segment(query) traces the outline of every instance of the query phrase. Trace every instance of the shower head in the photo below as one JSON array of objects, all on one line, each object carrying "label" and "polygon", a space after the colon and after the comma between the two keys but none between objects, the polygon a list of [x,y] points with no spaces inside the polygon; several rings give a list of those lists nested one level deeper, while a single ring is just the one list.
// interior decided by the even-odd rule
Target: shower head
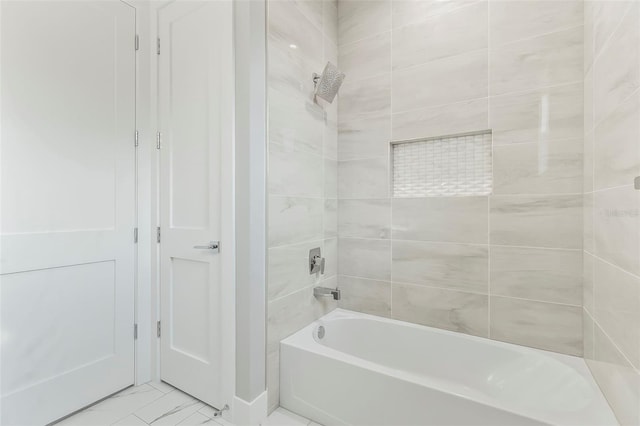
[{"label": "shower head", "polygon": [[313,75],[313,79],[315,87],[314,96],[319,97],[331,103],[332,103],[345,77],[345,74],[338,70],[336,66],[329,62],[328,61],[321,75],[314,73]]}]

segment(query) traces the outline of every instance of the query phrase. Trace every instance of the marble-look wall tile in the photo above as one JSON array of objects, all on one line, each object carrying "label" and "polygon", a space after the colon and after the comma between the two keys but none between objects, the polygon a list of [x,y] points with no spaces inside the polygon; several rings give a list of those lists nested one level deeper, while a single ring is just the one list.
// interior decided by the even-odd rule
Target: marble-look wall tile
[{"label": "marble-look wall tile", "polygon": [[636,275],[640,275],[640,213],[640,191],[635,190],[632,185],[594,192],[594,218],[595,254],[600,257]]},{"label": "marble-look wall tile", "polygon": [[394,71],[392,85],[393,107],[394,113],[433,106],[486,97],[488,93],[487,74],[487,50],[481,50],[432,61],[421,65]]},{"label": "marble-look wall tile", "polygon": [[489,128],[488,119],[489,98],[482,98],[434,107],[417,109],[393,114],[393,120],[392,137],[393,141],[399,141],[477,131]]},{"label": "marble-look wall tile", "polygon": [[583,308],[583,356],[588,365],[589,360],[593,360],[594,356],[595,349],[594,344],[594,320],[587,311]]},{"label": "marble-look wall tile", "polygon": [[640,424],[640,375],[619,351],[597,324],[594,325],[594,358],[586,361],[597,382],[607,399],[621,425],[630,426]]},{"label": "marble-look wall tile", "polygon": [[549,86],[581,81],[583,76],[583,27],[573,28],[519,41],[498,47],[490,50],[490,79],[491,95],[497,95],[519,91],[536,89]]},{"label": "marble-look wall tile", "polygon": [[391,29],[391,0],[371,0],[367,1],[355,0],[343,0],[338,2],[338,37],[339,45],[350,43]]},{"label": "marble-look wall tile", "polygon": [[583,50],[584,60],[584,71],[585,75],[592,69],[594,54],[594,1],[584,1],[584,28],[583,32],[584,46]]},{"label": "marble-look wall tile", "polygon": [[584,134],[593,132],[594,126],[594,111],[593,76],[593,71],[591,68],[585,76],[583,83],[584,98],[583,102],[584,128]]},{"label": "marble-look wall tile", "polygon": [[309,20],[314,26],[320,30],[324,29],[323,28],[323,0],[293,0],[296,6]]},{"label": "marble-look wall tile", "polygon": [[541,140],[533,143],[512,144],[494,147],[493,156],[493,169],[494,177],[493,194],[556,194],[581,193],[583,186],[583,139],[574,140],[552,141]]},{"label": "marble-look wall tile", "polygon": [[321,115],[318,111],[318,106],[313,104],[313,100],[297,96],[287,96],[275,90],[269,90],[269,143],[278,143],[287,147],[293,146],[300,151],[305,151],[319,155],[323,154],[323,123]]},{"label": "marble-look wall tile", "polygon": [[326,36],[330,39],[332,43],[337,44],[338,40],[338,0],[323,0],[323,29]]},{"label": "marble-look wall tile", "polygon": [[338,230],[341,237],[352,237],[365,238],[386,239],[390,238],[391,218],[391,201],[388,199],[368,199],[356,200],[339,200],[339,209],[340,213]]},{"label": "marble-look wall tile", "polygon": [[479,294],[407,284],[393,283],[392,288],[392,312],[393,318],[434,327],[485,337],[488,335],[488,296]]},{"label": "marble-look wall tile", "polygon": [[299,151],[293,146],[285,146],[272,142],[269,146],[269,166],[268,192],[272,195],[310,197],[322,197],[323,191],[323,158],[317,155],[308,153],[304,151]]},{"label": "marble-look wall tile", "polygon": [[323,216],[324,236],[325,238],[329,238],[334,237],[338,235],[338,220],[337,216],[338,208],[338,199],[332,199],[328,198],[324,200],[324,212]]},{"label": "marble-look wall tile", "polygon": [[585,134],[583,142],[583,191],[586,193],[592,192],[594,189],[594,133],[590,132]]},{"label": "marble-look wall tile", "polygon": [[346,75],[349,80],[357,80],[374,76],[390,72],[391,68],[391,31],[387,31],[352,43],[341,45],[339,51],[339,64],[340,68]]},{"label": "marble-look wall tile", "polygon": [[301,289],[317,283],[319,280],[319,276],[309,274],[308,257],[309,250],[323,245],[323,240],[316,240],[302,243],[276,247],[268,249],[268,266],[267,270],[268,294],[268,300],[273,300],[285,296]]},{"label": "marble-look wall tile", "polygon": [[279,394],[280,396],[280,382],[279,378],[280,368],[280,359],[279,348],[277,348],[267,353],[266,370],[266,378],[268,406],[268,412],[272,412],[279,407],[280,403]]},{"label": "marble-look wall tile", "polygon": [[485,2],[487,0],[458,0],[454,1],[428,0],[392,0],[392,24],[394,30],[406,25],[416,23],[455,11],[462,7],[472,5],[480,1]]},{"label": "marble-look wall tile", "polygon": [[389,185],[390,187],[387,156],[367,159],[346,161],[340,161],[338,164],[338,192],[339,198],[386,198],[389,194]]},{"label": "marble-look wall tile", "polygon": [[583,289],[583,307],[591,316],[594,315],[594,269],[595,257],[591,254],[587,252],[583,252],[583,281],[582,285]]},{"label": "marble-look wall tile", "polygon": [[338,250],[339,254],[338,267],[338,274],[386,281],[391,281],[391,244],[389,240],[380,240],[353,238],[340,238],[338,242]]},{"label": "marble-look wall tile", "polygon": [[581,356],[583,351],[582,334],[582,307],[495,296],[491,296],[490,307],[490,335],[494,339],[527,346],[574,355]]},{"label": "marble-look wall tile", "polygon": [[619,25],[622,19],[635,2],[631,0],[611,1],[601,0],[593,1],[593,19],[594,55],[599,55],[605,44],[610,38],[613,32]]},{"label": "marble-look wall tile", "polygon": [[412,241],[394,240],[392,244],[392,278],[394,282],[408,283],[488,294],[488,278],[489,256],[488,246],[482,245],[476,245]]},{"label": "marble-look wall tile", "polygon": [[490,113],[494,144],[499,145],[526,142],[533,142],[566,139],[575,139],[583,137],[583,83],[577,83],[493,97],[490,101]]},{"label": "marble-look wall tile", "polygon": [[[634,178],[640,174],[640,90],[619,106],[602,121],[598,125],[595,130],[594,157],[594,184],[596,190],[631,184]],[[640,57],[637,66],[640,72]],[[640,18],[637,24],[640,28]]]},{"label": "marble-look wall tile", "polygon": [[324,203],[322,199],[291,197],[269,196],[268,217],[268,237],[269,247],[291,244],[304,241],[321,239],[322,235]]},{"label": "marble-look wall tile", "polygon": [[632,275],[625,271],[604,261],[596,259],[594,267],[594,292],[596,296],[593,314],[595,320],[627,358],[636,368],[640,368],[640,277]]},{"label": "marble-look wall tile", "polygon": [[640,88],[640,24],[640,3],[635,2],[629,10],[607,44],[596,58],[594,65],[593,83],[594,93],[594,116],[596,124],[613,112],[620,103]]},{"label": "marble-look wall tile", "polygon": [[[338,161],[331,159],[325,159],[323,172],[324,176],[324,191],[323,196],[327,198],[337,198],[337,173]],[[312,173],[312,170],[307,170],[306,173]]]},{"label": "marble-look wall tile", "polygon": [[534,1],[493,0],[491,4],[490,24],[491,32],[491,45],[495,46],[509,43],[515,41],[582,25],[584,20],[583,1],[579,0],[562,0],[549,2],[532,0]]},{"label": "marble-look wall tile", "polygon": [[340,308],[376,315],[387,317],[391,317],[391,283],[388,281],[380,281],[354,277],[346,276],[338,276],[338,286],[341,291],[341,300],[337,303]]},{"label": "marble-look wall tile", "polygon": [[393,69],[400,69],[422,64],[435,60],[476,50],[488,48],[488,28],[487,24],[488,2],[479,2],[469,6],[457,9],[432,19],[418,22],[394,29],[393,34]]},{"label": "marble-look wall tile", "polygon": [[269,51],[274,48],[278,48],[285,49],[292,44],[296,45],[297,49],[288,49],[289,54],[295,56],[301,55],[307,61],[312,61],[315,55],[322,53],[322,31],[308,19],[299,7],[291,0],[268,1],[268,44]]},{"label": "marble-look wall tile", "polygon": [[594,193],[585,193],[583,197],[583,249],[591,253],[595,253],[594,221]]},{"label": "marble-look wall tile", "polygon": [[393,199],[392,208],[392,237],[395,239],[486,244],[488,240],[488,197],[435,197],[433,198],[399,198]]},{"label": "marble-look wall tile", "polygon": [[387,114],[375,115],[365,119],[344,121],[339,124],[339,132],[338,157],[340,161],[378,157],[384,157],[388,155],[389,151],[389,144],[391,140],[391,117],[388,113]]},{"label": "marble-look wall tile", "polygon": [[583,254],[582,250],[536,249],[532,248],[491,246],[491,282],[490,286],[492,295],[507,296],[541,301],[561,303],[581,306],[583,297],[582,279],[583,271],[582,260]]},{"label": "marble-look wall tile", "polygon": [[[319,275],[319,278],[324,281],[336,278],[338,271],[338,238],[333,238],[324,240],[322,248],[322,255],[325,259],[325,270],[324,274]],[[308,268],[308,255],[305,264]]]},{"label": "marble-look wall tile", "polygon": [[491,220],[490,240],[492,244],[519,246],[582,249],[582,194],[579,195],[532,195],[492,196],[490,200]]},{"label": "marble-look wall tile", "polygon": [[390,114],[391,108],[391,73],[386,73],[364,79],[345,79],[340,91],[339,106],[339,122],[369,118],[377,116],[381,114]]}]

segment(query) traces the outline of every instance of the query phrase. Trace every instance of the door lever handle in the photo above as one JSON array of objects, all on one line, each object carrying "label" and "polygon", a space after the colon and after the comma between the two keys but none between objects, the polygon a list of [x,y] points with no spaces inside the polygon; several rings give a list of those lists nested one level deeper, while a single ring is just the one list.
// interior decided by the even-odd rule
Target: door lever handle
[{"label": "door lever handle", "polygon": [[212,241],[208,244],[210,245],[197,245],[192,248],[196,249],[213,250],[215,250],[219,252],[220,246],[220,245],[219,241]]}]

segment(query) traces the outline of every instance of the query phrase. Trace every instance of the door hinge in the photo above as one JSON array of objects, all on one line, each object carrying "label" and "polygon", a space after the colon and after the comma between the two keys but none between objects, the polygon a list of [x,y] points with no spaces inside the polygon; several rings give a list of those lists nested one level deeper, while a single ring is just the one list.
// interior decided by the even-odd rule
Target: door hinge
[{"label": "door hinge", "polygon": [[139,50],[139,36],[137,33],[135,36],[135,49],[136,51]]},{"label": "door hinge", "polygon": [[157,55],[160,55],[160,38],[157,38]]},{"label": "door hinge", "polygon": [[137,340],[138,336],[138,324],[134,324],[134,340]]},{"label": "door hinge", "polygon": [[157,337],[160,338],[161,336],[161,321],[157,321]]},{"label": "door hinge", "polygon": [[157,243],[160,243],[161,241],[161,231],[160,227],[157,227]]},{"label": "door hinge", "polygon": [[138,243],[138,228],[136,228],[138,227],[134,228],[134,243]]},{"label": "door hinge", "polygon": [[134,136],[134,146],[137,147],[138,147],[139,143],[139,133],[136,129]]},{"label": "door hinge", "polygon": [[159,149],[161,148],[161,132],[157,132],[157,141],[156,148]]}]

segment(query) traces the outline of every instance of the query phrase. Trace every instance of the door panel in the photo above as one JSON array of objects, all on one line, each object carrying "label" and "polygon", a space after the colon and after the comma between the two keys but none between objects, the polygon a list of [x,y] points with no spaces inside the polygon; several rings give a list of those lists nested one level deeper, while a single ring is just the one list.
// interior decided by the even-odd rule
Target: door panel
[{"label": "door panel", "polygon": [[221,260],[234,253],[225,250],[225,242],[221,241],[221,251],[193,248],[221,239],[222,228],[232,229],[232,223],[222,223],[223,211],[232,210],[231,203],[222,204],[221,186],[232,186],[231,178],[221,173],[223,161],[232,162],[232,157],[222,159],[232,143],[233,108],[232,5],[230,1],[176,1],[159,10],[161,49],[159,68],[159,116],[162,138],[160,153],[161,255],[161,379],[214,406],[222,409],[221,382],[221,316],[220,293],[224,268],[233,268],[233,263]]},{"label": "door panel", "polygon": [[118,0],[74,2],[1,1],[1,128],[0,315],[2,342],[0,357],[2,425],[35,425],[49,423],[134,383],[134,343],[133,339],[134,283],[135,170],[133,137],[135,130],[135,9]]}]

